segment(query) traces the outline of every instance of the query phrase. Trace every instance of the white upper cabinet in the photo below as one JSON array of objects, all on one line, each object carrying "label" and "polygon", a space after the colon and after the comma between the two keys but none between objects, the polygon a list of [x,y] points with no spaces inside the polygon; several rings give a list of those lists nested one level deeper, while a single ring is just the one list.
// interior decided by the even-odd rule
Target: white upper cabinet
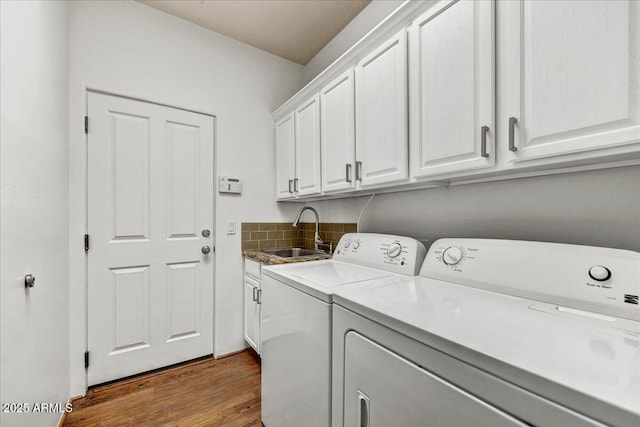
[{"label": "white upper cabinet", "polygon": [[294,197],[295,159],[295,126],[294,113],[292,112],[284,117],[276,123],[276,195],[277,199],[285,199]]},{"label": "white upper cabinet", "polygon": [[409,71],[411,170],[412,177],[420,178],[446,175],[453,173],[492,166],[495,162],[495,102],[494,75],[495,53],[494,42],[495,14],[493,1],[443,1],[415,19],[409,29]]},{"label": "white upper cabinet", "polygon": [[296,108],[295,116],[296,154],[296,177],[294,180],[294,191],[296,191],[298,196],[317,194],[321,193],[320,149],[320,98],[318,93]]},{"label": "white upper cabinet", "polygon": [[322,142],[321,146],[322,172],[322,189],[325,193],[354,188],[355,149],[354,70],[350,69],[322,88],[320,92],[321,116],[321,126]]},{"label": "white upper cabinet", "polygon": [[510,160],[515,162],[552,157],[567,154],[604,155],[606,149],[614,155],[640,149],[640,52],[640,1],[518,1],[508,2],[508,40],[506,58],[510,74],[503,82],[509,95],[505,128],[501,130],[510,144]]},{"label": "white upper cabinet", "polygon": [[406,32],[404,29],[374,50],[358,63],[355,70],[356,96],[356,176],[359,181],[359,187],[368,188],[383,184],[406,180],[408,176],[407,109],[407,57]]}]

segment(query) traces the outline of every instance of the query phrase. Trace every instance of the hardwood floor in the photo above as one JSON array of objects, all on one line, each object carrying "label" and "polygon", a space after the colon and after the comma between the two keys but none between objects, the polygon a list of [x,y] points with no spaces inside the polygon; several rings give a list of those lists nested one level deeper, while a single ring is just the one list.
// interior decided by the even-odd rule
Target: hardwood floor
[{"label": "hardwood floor", "polygon": [[260,366],[256,355],[247,350],[218,360],[205,359],[173,367],[90,389],[86,396],[73,401],[73,411],[67,414],[63,426],[255,426],[261,426],[260,415]]}]

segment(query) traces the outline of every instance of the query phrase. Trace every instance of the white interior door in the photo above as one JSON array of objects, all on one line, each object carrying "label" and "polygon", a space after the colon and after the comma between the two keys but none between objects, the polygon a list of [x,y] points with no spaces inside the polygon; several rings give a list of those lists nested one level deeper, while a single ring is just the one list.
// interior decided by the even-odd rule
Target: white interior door
[{"label": "white interior door", "polygon": [[213,247],[214,208],[213,203],[214,117],[173,108],[102,94],[88,93],[89,130],[88,135],[88,228],[90,243],[88,254],[88,348],[90,355],[88,383],[93,385],[213,353],[213,251],[204,255],[203,246]]}]

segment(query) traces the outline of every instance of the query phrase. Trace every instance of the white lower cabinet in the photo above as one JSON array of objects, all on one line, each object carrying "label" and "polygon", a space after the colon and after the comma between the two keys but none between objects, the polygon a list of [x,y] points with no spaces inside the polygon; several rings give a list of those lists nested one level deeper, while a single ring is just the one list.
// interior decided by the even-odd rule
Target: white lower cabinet
[{"label": "white lower cabinet", "polygon": [[502,58],[508,65],[509,74],[501,77],[499,84],[508,95],[504,107],[502,140],[509,144],[509,161],[526,166],[528,162],[541,159],[548,164],[560,161],[568,155],[590,157],[611,154],[618,155],[640,150],[640,2],[633,0],[601,1],[516,1],[499,3],[505,10],[504,36],[506,40]]},{"label": "white lower cabinet", "polygon": [[260,355],[261,323],[261,263],[245,258],[244,291],[244,338],[249,345]]},{"label": "white lower cabinet", "polygon": [[351,331],[345,337],[344,385],[344,426],[424,426],[428,425],[441,426],[512,427],[526,425],[506,413],[490,405],[421,367],[375,343],[355,332]]}]

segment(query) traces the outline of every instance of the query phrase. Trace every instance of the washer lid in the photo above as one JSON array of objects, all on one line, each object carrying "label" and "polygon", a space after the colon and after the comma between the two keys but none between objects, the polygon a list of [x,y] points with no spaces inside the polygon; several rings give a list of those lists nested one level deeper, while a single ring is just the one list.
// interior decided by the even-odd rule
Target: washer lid
[{"label": "washer lid", "polygon": [[[345,289],[338,290],[334,297],[335,302],[388,327],[432,346],[441,338],[458,345],[440,349],[472,364],[487,363],[465,349],[469,349],[529,373],[636,414],[640,414],[640,388],[638,384],[640,376],[640,334],[627,330],[637,328],[637,322],[623,320],[635,324],[635,328],[612,328],[609,319],[599,319],[587,316],[584,320],[573,310],[566,313],[558,309],[554,315],[541,309],[538,302],[527,299],[421,277],[417,277],[403,282],[368,288],[364,291]],[[526,374],[511,374],[493,362],[484,367],[498,376],[532,390],[543,396],[549,392]],[[561,394],[548,397],[557,401],[563,398]]]},{"label": "washer lid", "polygon": [[332,301],[332,296],[336,288],[347,285],[379,279],[400,276],[390,272],[333,260],[323,260],[301,263],[296,263],[265,267],[262,271],[266,275],[328,302]]},{"label": "washer lid", "polygon": [[393,275],[391,273],[381,270],[365,267],[359,265],[331,260],[325,260],[323,261],[280,265],[276,267],[269,267],[264,269],[267,270],[275,271],[281,275],[285,275],[305,281],[314,283],[324,288],[329,288],[355,282],[369,280]]}]

